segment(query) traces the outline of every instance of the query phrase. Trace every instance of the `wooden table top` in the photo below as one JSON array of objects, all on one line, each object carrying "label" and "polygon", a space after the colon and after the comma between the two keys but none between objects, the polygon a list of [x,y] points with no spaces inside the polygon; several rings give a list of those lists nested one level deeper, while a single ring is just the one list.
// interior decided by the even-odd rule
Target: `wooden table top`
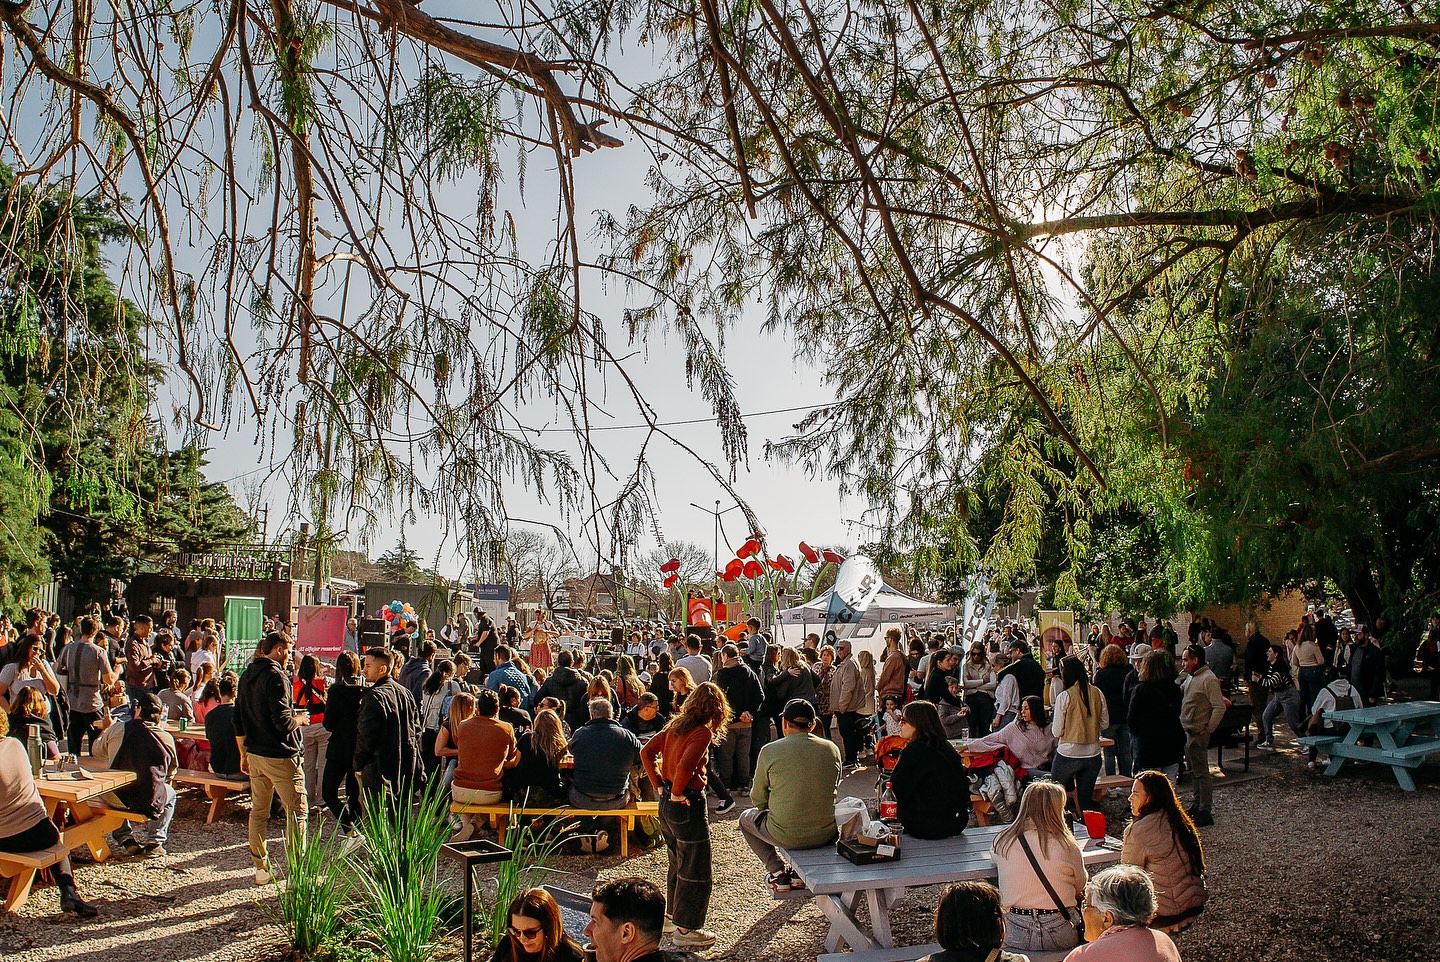
[{"label": "wooden table top", "polygon": [[206,736],[204,724],[191,721],[186,730],[182,731],[176,723],[167,722],[163,729],[174,738],[181,739],[204,740]]},{"label": "wooden table top", "polygon": [[133,783],[136,779],[135,773],[127,771],[113,771],[108,770],[54,773],[43,773],[36,781],[37,788],[42,798],[74,804],[78,804]]}]

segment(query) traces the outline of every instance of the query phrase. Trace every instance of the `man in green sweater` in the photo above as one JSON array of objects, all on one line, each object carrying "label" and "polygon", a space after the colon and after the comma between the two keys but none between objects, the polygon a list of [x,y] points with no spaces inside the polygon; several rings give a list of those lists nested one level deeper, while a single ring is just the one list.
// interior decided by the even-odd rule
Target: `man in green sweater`
[{"label": "man in green sweater", "polygon": [[811,733],[816,720],[815,706],[797,697],[786,704],[782,713],[782,738],[763,746],[758,758],[750,797],[755,806],[743,812],[739,824],[744,837],[769,873],[767,881],[777,892],[803,886],[781,859],[777,847],[796,849],[820,847],[835,841],[837,831],[833,814],[842,756],[834,743]]}]

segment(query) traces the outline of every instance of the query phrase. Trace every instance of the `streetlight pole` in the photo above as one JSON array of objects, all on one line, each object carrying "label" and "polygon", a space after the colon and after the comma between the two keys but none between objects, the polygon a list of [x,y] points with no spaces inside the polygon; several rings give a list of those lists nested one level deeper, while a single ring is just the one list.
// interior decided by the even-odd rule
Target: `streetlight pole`
[{"label": "streetlight pole", "polygon": [[721,501],[717,499],[713,510],[701,506],[692,502],[690,506],[694,507],[701,511],[712,515],[714,519],[713,561],[716,572],[714,590],[717,596],[719,593],[718,542],[720,527],[720,517],[724,514],[734,510],[738,510],[741,506],[737,504],[722,511],[720,509]]}]

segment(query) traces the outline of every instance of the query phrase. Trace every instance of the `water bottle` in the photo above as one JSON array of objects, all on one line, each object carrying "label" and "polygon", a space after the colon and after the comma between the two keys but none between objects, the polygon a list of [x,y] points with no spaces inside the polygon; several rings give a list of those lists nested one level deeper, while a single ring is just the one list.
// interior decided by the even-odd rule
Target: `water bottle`
[{"label": "water bottle", "polygon": [[41,742],[40,726],[36,724],[27,724],[27,752],[33,777],[39,778],[43,768],[43,749]]},{"label": "water bottle", "polygon": [[881,790],[878,801],[878,812],[880,820],[889,823],[898,821],[898,802],[890,782],[886,779]]}]

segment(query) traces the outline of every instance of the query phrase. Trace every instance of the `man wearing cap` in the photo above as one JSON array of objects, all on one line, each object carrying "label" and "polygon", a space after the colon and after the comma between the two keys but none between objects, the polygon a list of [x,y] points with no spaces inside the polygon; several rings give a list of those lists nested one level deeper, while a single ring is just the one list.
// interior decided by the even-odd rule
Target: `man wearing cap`
[{"label": "man wearing cap", "polygon": [[841,771],[841,754],[833,741],[813,735],[816,713],[813,704],[798,698],[788,701],[782,711],[782,737],[762,748],[751,792],[753,806],[742,814],[739,824],[745,839],[769,873],[767,879],[776,891],[790,891],[799,881],[787,868],[776,848],[815,848],[833,843],[837,834],[834,813],[837,786]]}]

